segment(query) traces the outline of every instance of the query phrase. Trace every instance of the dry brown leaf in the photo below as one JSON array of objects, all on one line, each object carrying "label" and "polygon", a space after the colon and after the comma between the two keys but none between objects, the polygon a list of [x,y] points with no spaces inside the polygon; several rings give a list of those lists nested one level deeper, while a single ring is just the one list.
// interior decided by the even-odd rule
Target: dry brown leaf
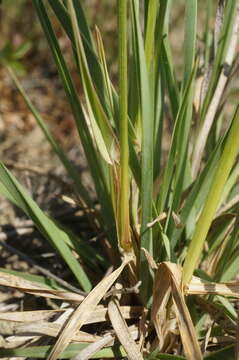
[{"label": "dry brown leaf", "polygon": [[[159,320],[159,314],[162,312],[165,318],[165,314],[162,307],[166,307],[166,295],[172,294],[173,302],[181,337],[185,355],[188,360],[202,360],[202,355],[191,318],[181,290],[181,275],[182,271],[181,267],[175,264],[167,262],[159,264],[156,274],[153,296],[152,319],[154,321],[155,327],[159,327],[162,324],[162,320]],[[156,328],[158,337],[163,330]]]},{"label": "dry brown leaf", "polygon": [[147,249],[143,248],[141,248],[141,250],[144,254],[149,265],[152,270],[157,270],[158,267],[155,261]]},{"label": "dry brown leaf", "polygon": [[158,216],[152,221],[147,224],[147,227],[150,228],[154,226],[155,224],[160,222],[165,219],[166,219],[167,215],[167,214],[168,213],[164,212],[162,213]]},{"label": "dry brown leaf", "polygon": [[176,228],[182,228],[184,225],[181,220],[178,214],[176,214],[173,210],[172,215],[172,217]]},{"label": "dry brown leaf", "polygon": [[170,294],[170,280],[168,271],[165,267],[161,267],[161,271],[156,271],[153,292],[153,300],[151,314],[151,318],[154,324],[156,332],[158,337],[160,350],[162,349],[169,334],[169,330],[167,322],[167,313],[166,315],[167,308],[167,304],[169,300]]},{"label": "dry brown leaf", "polygon": [[11,335],[15,334],[17,326],[19,326],[19,323],[10,321],[8,321],[4,320],[6,321],[1,321],[0,324],[0,334],[3,335]]},{"label": "dry brown leaf", "polygon": [[239,282],[237,281],[230,282],[226,283],[215,283],[206,281],[194,276],[193,276],[191,281],[187,287],[185,291],[187,295],[196,294],[206,295],[210,294],[214,294],[239,298]]},{"label": "dry brown leaf", "polygon": [[[149,321],[147,319],[148,312],[145,308],[145,311],[143,312],[139,322],[139,331],[140,337],[138,342],[140,347],[140,349],[142,349],[144,345],[146,336],[148,335],[149,325]],[[121,309],[122,315],[126,318],[123,313],[122,310],[122,306]]]},{"label": "dry brown leaf", "polygon": [[[166,306],[171,293],[176,315],[185,354],[188,360],[202,359],[202,356],[190,315],[185,302],[181,289],[181,276],[182,270],[180,266],[169,262],[164,262],[159,265],[156,273],[154,286],[152,310],[151,314],[159,341],[159,346],[161,350],[170,332],[166,315]],[[236,297],[237,299],[239,296],[239,282],[237,281],[226,283],[211,283],[200,279],[200,278],[193,276],[192,280],[185,291],[185,295],[196,294],[204,295],[213,294]]]},{"label": "dry brown leaf", "polygon": [[209,338],[209,342],[213,344],[222,346],[222,344],[231,344],[236,342],[236,339],[234,337],[226,336],[214,336]]},{"label": "dry brown leaf", "polygon": [[176,316],[178,321],[179,328],[185,354],[187,359],[192,360],[200,360],[203,358],[199,344],[197,338],[194,326],[192,322],[191,317],[181,290],[181,282],[182,268],[175,264],[167,262],[168,263],[164,263],[168,268],[171,274],[170,278],[171,280],[171,285],[173,300],[175,307]]},{"label": "dry brown leaf", "polygon": [[70,342],[74,335],[76,331],[80,329],[84,324],[89,317],[89,313],[94,311],[97,305],[104,296],[105,294],[116,280],[126,265],[132,260],[132,256],[127,256],[119,268],[109,275],[101,280],[101,281],[87,296],[83,301],[76,309],[64,327],[64,328],[53,348],[47,360],[56,360],[62,352],[67,346]]},{"label": "dry brown leaf", "polygon": [[[94,354],[99,351],[104,347],[109,346],[113,346],[114,344],[115,338],[115,334],[108,333],[108,334],[103,337],[99,340],[89,345],[82,350],[75,356],[70,360],[87,360],[93,357]],[[137,326],[133,325],[128,328],[133,339],[138,339],[139,337],[139,330]]]},{"label": "dry brown leaf", "polygon": [[131,336],[129,329],[125,320],[121,313],[119,305],[118,305],[116,300],[111,300],[108,305],[109,317],[111,321],[113,327],[120,342],[124,348],[128,356],[128,360],[143,360],[143,357],[140,351],[140,349]]},{"label": "dry brown leaf", "polygon": [[212,326],[210,326],[207,331],[203,340],[203,341],[201,345],[202,352],[205,353],[208,346],[208,342],[209,343],[212,330]]},{"label": "dry brown leaf", "polygon": [[[34,333],[34,335],[47,335],[53,337],[57,337],[62,327],[62,325],[61,324],[45,322],[38,322],[40,323],[33,322],[35,323],[30,323],[18,325],[15,329],[15,333],[18,334],[30,333]],[[91,343],[101,339],[101,337],[99,336],[94,335],[81,331],[77,331],[74,336],[73,335],[72,341],[77,342],[84,342]]]},{"label": "dry brown leaf", "polygon": [[71,301],[81,302],[84,298],[83,296],[72,292],[68,292],[46,288],[35,283],[24,279],[14,275],[2,272],[0,272],[0,285],[18,289],[18,290],[38,296],[46,297],[49,298],[53,298]]},{"label": "dry brown leaf", "polygon": [[100,351],[103,347],[108,346],[110,346],[112,342],[114,339],[114,335],[110,334],[107,334],[99,340],[98,340],[92,344],[91,344],[85,348],[78,354],[71,359],[72,360],[87,360],[91,358],[96,352]]},{"label": "dry brown leaf", "polygon": [[[70,310],[69,317],[74,310],[73,308],[68,308],[66,309],[47,310],[39,311],[30,311],[14,312],[10,312],[0,313],[0,320],[12,321],[21,322],[27,322],[40,321],[47,320],[55,315],[63,313]],[[95,313],[89,312],[89,317],[84,324],[98,323],[99,322],[109,321],[108,314],[108,309],[100,305],[93,311]],[[124,318],[129,319],[138,318],[147,311],[141,306],[121,306],[121,310]]]},{"label": "dry brown leaf", "polygon": [[18,322],[26,322],[41,321],[50,319],[53,316],[59,313],[65,312],[67,310],[63,309],[58,309],[56,310],[48,310],[28,311],[24,311],[10,312],[0,313],[0,320],[13,321],[20,323]]},{"label": "dry brown leaf", "polygon": [[34,336],[30,335],[26,336],[20,335],[13,335],[15,336],[10,336],[5,339],[5,344],[4,348],[9,349],[15,349],[21,346],[27,345],[28,346],[33,343],[39,340],[42,336]]}]

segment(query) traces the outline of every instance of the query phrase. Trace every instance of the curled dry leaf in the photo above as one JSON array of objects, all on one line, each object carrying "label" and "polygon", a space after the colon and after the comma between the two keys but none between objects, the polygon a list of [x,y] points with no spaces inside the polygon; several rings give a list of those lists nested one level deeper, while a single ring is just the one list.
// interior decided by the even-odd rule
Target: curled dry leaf
[{"label": "curled dry leaf", "polygon": [[158,223],[167,218],[167,214],[168,213],[164,212],[162,213],[153,220],[147,224],[148,229],[149,228],[153,227],[156,223]]},{"label": "curled dry leaf", "polygon": [[116,300],[111,300],[108,307],[109,315],[112,325],[115,331],[120,342],[124,348],[128,356],[128,360],[143,360],[143,357],[140,351],[139,347],[135,342],[132,337],[126,322],[120,310],[120,308]]},{"label": "curled dry leaf", "polygon": [[162,319],[158,318],[162,314],[165,320],[166,318],[165,311],[169,296],[171,293],[173,301],[174,307],[184,350],[187,360],[202,360],[202,355],[195,331],[181,288],[181,277],[182,271],[181,267],[175,264],[167,262],[164,262],[159,264],[155,280],[153,294],[152,317],[158,336],[162,334],[165,336],[162,330]]},{"label": "curled dry leaf", "polygon": [[173,211],[172,214],[173,222],[174,220],[175,227],[179,229],[184,227],[184,225],[181,220],[179,215],[177,214]]},{"label": "curled dry leaf", "polygon": [[157,270],[158,267],[155,261],[148,251],[147,249],[143,248],[141,248],[141,250],[144,254],[149,265],[152,270]]},{"label": "curled dry leaf", "polygon": [[129,255],[123,262],[119,268],[109,275],[101,280],[101,281],[87,296],[83,301],[76,309],[72,315],[69,320],[64,326],[64,328],[60,335],[49,356],[47,360],[57,360],[61,353],[68,345],[70,343],[76,332],[78,330],[84,325],[90,315],[89,314],[94,311],[97,305],[104,296],[105,294],[116,280],[124,268],[132,259]]}]

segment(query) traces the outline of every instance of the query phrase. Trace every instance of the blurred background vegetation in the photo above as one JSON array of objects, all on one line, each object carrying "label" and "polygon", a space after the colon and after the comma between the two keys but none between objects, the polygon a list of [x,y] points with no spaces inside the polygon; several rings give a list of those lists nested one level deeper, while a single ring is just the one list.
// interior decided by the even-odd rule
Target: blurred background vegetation
[{"label": "blurred background vegetation", "polygon": [[[30,42],[32,47],[24,59],[30,67],[34,65],[34,54],[38,61],[46,60],[49,61],[49,53],[46,42],[44,38],[35,12],[32,5],[31,0],[20,0],[16,1],[8,0],[2,0],[1,5],[1,31],[0,48],[2,49],[5,45],[10,43],[14,49],[25,42]],[[116,72],[114,61],[116,58],[117,48],[116,33],[117,29],[116,8],[116,1],[104,0],[88,0],[85,8],[92,28],[96,25],[104,35],[104,41],[106,52],[107,60],[113,74]],[[183,57],[179,55],[182,51],[183,40],[184,8],[184,0],[174,0],[173,3],[170,27],[170,35],[173,42],[172,50],[179,72],[181,69]],[[202,41],[205,36],[212,35],[205,28],[205,19],[216,11],[217,1],[205,0],[199,0],[199,9],[206,9],[199,12],[198,33],[198,42]],[[214,20],[211,16],[211,31],[214,25]],[[61,29],[59,25],[57,35],[61,36]],[[62,46],[64,47],[66,39],[62,40]],[[26,61],[30,59],[30,63]]]}]

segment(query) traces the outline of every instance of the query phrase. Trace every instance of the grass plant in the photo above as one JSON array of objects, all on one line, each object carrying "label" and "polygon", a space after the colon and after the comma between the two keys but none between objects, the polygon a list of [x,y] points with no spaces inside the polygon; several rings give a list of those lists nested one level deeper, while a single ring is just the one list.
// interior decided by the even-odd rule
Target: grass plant
[{"label": "grass plant", "polygon": [[[183,65],[182,75],[178,73],[170,37],[170,20],[174,5],[170,0],[145,0],[142,5],[138,0],[118,0],[116,9],[118,18],[118,84],[112,83],[100,29],[89,27],[86,14],[86,3],[80,0],[32,0],[51,51],[71,109],[92,177],[100,210],[96,209],[91,197],[67,155],[52,135],[9,65],[9,72],[47,139],[72,181],[82,207],[94,214],[92,221],[97,232],[105,234],[98,254],[88,244],[42,211],[4,165],[0,162],[0,192],[27,214],[54,249],[58,251],[71,271],[79,288],[85,295],[71,293],[59,284],[46,288],[44,278],[26,280],[22,274],[1,273],[0,284],[43,296],[55,296],[61,299],[75,299],[77,305],[61,324],[61,331],[52,331],[50,336],[58,338],[53,346],[39,346],[0,350],[0,356],[26,357],[31,356],[53,360],[60,358],[86,359],[95,358],[164,359],[232,359],[238,349],[234,346],[238,316],[233,305],[234,299],[239,297],[238,282],[233,281],[239,271],[238,191],[239,167],[238,161],[239,107],[235,104],[233,117],[228,109],[238,69],[237,50],[239,15],[239,0],[220,1],[215,7],[206,0],[204,6],[208,11],[203,39],[198,37],[199,0],[184,0],[184,40],[181,53]],[[120,342],[108,333],[108,343],[101,333],[91,345],[85,345],[80,327],[94,320],[94,313],[100,310],[101,300],[109,316],[109,332],[113,329]],[[53,25],[53,17],[57,18],[72,47],[72,58],[77,68],[84,95],[79,95],[59,44]],[[124,295],[125,288],[135,289],[141,284],[138,296]],[[101,275],[102,279],[94,288],[91,269]],[[166,155],[164,135],[168,128],[172,129]],[[104,263],[111,264],[115,270],[104,278]],[[109,290],[116,281],[121,290]],[[124,316],[123,307],[127,303],[129,316]],[[218,341],[218,351],[212,351],[214,341]],[[136,308],[139,312],[136,318],[130,315]],[[221,323],[222,319],[231,325],[227,328]],[[124,318],[134,320],[130,327]],[[223,338],[229,346],[219,342]],[[111,297],[103,299],[110,291]]]}]

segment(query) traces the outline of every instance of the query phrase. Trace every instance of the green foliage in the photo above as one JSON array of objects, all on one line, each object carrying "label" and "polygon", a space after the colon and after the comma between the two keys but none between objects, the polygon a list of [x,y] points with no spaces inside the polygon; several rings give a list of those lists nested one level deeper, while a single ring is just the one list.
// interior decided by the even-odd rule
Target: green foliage
[{"label": "green foliage", "polygon": [[[9,349],[1,350],[1,357],[34,357],[46,359],[47,356],[51,350],[51,346],[35,346],[33,347],[29,347],[25,349],[24,348],[20,349]],[[105,348],[102,350],[97,352],[91,359],[110,358],[117,356],[117,358],[122,358],[126,355],[122,347],[116,347],[111,348]],[[80,342],[79,344],[75,344],[69,345],[65,351],[61,355],[59,358],[62,359],[71,358],[75,356],[88,345]]]},{"label": "green foliage", "polygon": [[1,175],[0,193],[5,196],[19,207],[30,217],[31,217],[37,227],[48,240],[59,252],[65,260],[84,290],[89,291],[91,287],[89,280],[74,256],[72,254],[71,249],[75,249],[74,239],[71,237],[72,236],[58,226],[55,221],[50,219],[50,217],[44,214],[37,205],[4,166],[5,165],[0,164],[0,177]]},{"label": "green foliage", "polygon": [[[238,14],[238,1],[228,0],[225,4],[223,21],[218,28],[217,37],[213,35],[208,18],[206,30],[214,37],[214,44],[210,41],[208,33],[204,35],[203,51],[199,49],[197,40],[198,0],[185,1],[185,14],[183,68],[182,80],[177,73],[177,62],[172,55],[173,51],[169,35],[169,21],[172,10],[171,1],[145,1],[143,18],[139,0],[118,1],[118,53],[119,76],[118,87],[114,86],[107,68],[104,46],[99,29],[92,33],[81,1],[32,0],[50,48],[71,108],[88,163],[100,207],[100,212],[95,211],[94,223],[99,232],[105,232],[111,249],[106,255],[119,262],[121,252],[135,254],[135,266],[131,274],[135,281],[141,280],[141,300],[145,306],[150,306],[152,299],[152,287],[154,275],[149,266],[147,253],[156,261],[173,261],[183,266],[183,285],[189,284],[194,271],[201,268],[202,261],[205,274],[214,281],[231,280],[238,271],[239,240],[238,223],[238,182],[239,174],[238,155],[239,111],[237,106],[233,119],[228,121],[227,101],[221,102],[224,90],[233,84],[235,51],[233,47]],[[91,281],[86,269],[103,261],[100,256],[91,257],[91,249],[43,213],[7,169],[1,164],[0,191],[29,215],[43,234],[60,253],[84,290],[88,291],[91,287]],[[79,180],[76,171],[47,128],[43,120],[13,74],[16,84],[50,144],[64,166],[83,204],[90,208],[95,207],[85,187]],[[54,31],[53,16],[57,18],[70,42],[72,49],[72,58],[76,65],[84,94],[79,97],[56,35]],[[163,137],[165,129],[169,124],[172,128],[167,154],[163,148],[165,144]],[[150,355],[147,359],[183,359],[182,357],[156,353]],[[195,94],[201,73],[204,77],[199,101]],[[77,252],[86,267],[82,268],[71,251]],[[213,150],[209,152],[211,139],[216,126]],[[233,198],[234,202],[229,208],[231,218],[227,216],[227,206]],[[13,56],[17,59],[22,49],[18,49]],[[26,352],[22,348],[21,356],[32,356]],[[107,357],[111,350],[106,348],[103,357]],[[12,58],[6,47],[5,58]],[[214,226],[220,220],[220,231]],[[165,220],[156,219],[165,213]],[[224,356],[223,350],[218,353],[218,358]],[[47,352],[47,348],[42,350],[40,357]],[[225,65],[230,72],[225,76]],[[229,51],[231,63],[227,64]],[[213,354],[205,358],[211,359],[215,358]],[[12,68],[12,63],[8,60],[7,65]],[[225,309],[230,306],[222,302]],[[225,121],[221,127],[221,117]],[[199,321],[204,315],[200,312]],[[225,351],[231,354],[231,348]],[[141,248],[148,250],[142,253]],[[142,26],[142,18],[146,21]]]}]

